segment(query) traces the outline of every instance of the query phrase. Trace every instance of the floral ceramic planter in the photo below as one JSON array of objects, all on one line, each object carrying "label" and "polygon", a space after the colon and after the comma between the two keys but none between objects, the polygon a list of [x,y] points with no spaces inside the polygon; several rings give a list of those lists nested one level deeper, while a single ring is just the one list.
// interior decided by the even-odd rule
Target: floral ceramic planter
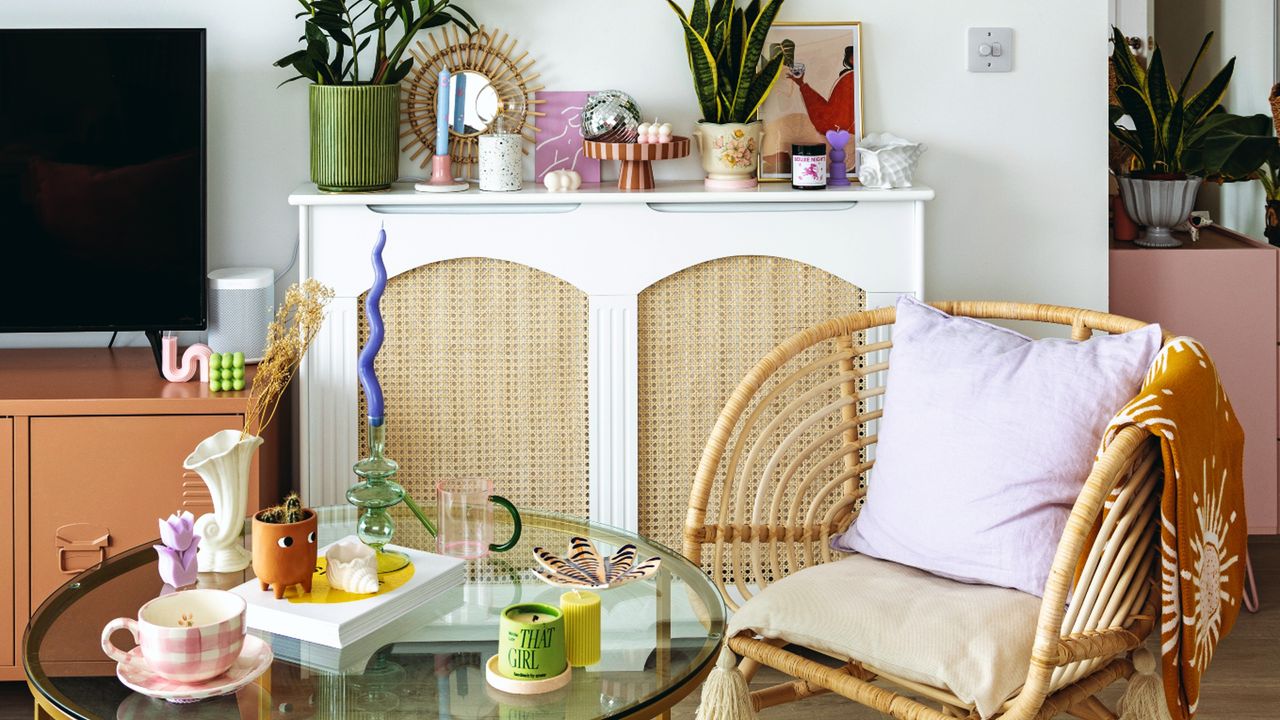
[{"label": "floral ceramic planter", "polygon": [[694,136],[699,144],[701,163],[707,177],[706,184],[709,188],[724,189],[738,189],[755,187],[763,126],[763,122],[718,124],[703,121],[698,123]]}]

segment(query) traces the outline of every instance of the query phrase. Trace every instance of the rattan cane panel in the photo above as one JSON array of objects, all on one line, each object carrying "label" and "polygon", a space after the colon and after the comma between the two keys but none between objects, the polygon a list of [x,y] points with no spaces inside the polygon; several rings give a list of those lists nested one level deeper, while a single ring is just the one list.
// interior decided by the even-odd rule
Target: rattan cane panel
[{"label": "rattan cane panel", "polygon": [[[641,533],[672,547],[680,547],[689,494],[698,461],[713,424],[725,402],[744,374],[776,345],[799,330],[824,320],[865,308],[865,294],[860,289],[824,271],[799,262],[774,257],[740,256],[709,261],[661,280],[641,293],[638,304],[639,360],[639,517]],[[781,408],[839,370],[836,366],[794,385],[769,407]],[[790,362],[756,397],[760,398],[784,375],[834,351],[833,344],[810,350]],[[840,396],[838,387],[807,402],[794,413],[797,418],[807,416]],[[720,476],[711,496],[707,523],[716,523],[727,460],[721,463]],[[835,451],[840,443],[838,437],[799,465],[801,476],[821,457]],[[818,424],[804,436],[807,443],[840,422],[838,413]],[[764,444],[773,448],[796,426],[784,423]],[[753,443],[772,417],[768,413],[744,441]],[[748,483],[757,481],[762,467],[756,466]],[[837,475],[844,466],[837,464],[828,475]],[[731,443],[743,442],[735,433]]]},{"label": "rattan cane panel", "polygon": [[[580,290],[551,275],[523,265],[486,258],[462,258],[422,266],[389,280],[381,306],[388,333],[375,365],[383,388],[388,426],[387,454],[401,464],[398,478],[415,498],[434,504],[434,481],[444,477],[475,476],[493,478],[497,491],[518,505],[583,516],[588,515],[588,298]],[[367,428],[361,423],[361,456],[368,454]],[[367,340],[368,328],[362,312],[359,333],[361,346]],[[361,392],[361,419],[366,411]]]}]

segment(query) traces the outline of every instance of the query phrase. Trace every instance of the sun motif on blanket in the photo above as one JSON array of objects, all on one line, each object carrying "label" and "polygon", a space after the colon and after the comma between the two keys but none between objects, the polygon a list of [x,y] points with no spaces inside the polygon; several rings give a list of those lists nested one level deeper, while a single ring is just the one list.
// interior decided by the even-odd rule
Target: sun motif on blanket
[{"label": "sun motif on blanket", "polygon": [[[1227,469],[1217,470],[1215,456],[1203,463],[1202,489],[1200,493],[1193,492],[1192,497],[1197,522],[1189,544],[1194,555],[1193,568],[1181,572],[1182,579],[1191,583],[1194,588],[1193,614],[1183,616],[1183,624],[1195,626],[1195,640],[1189,663],[1203,671],[1207,667],[1219,638],[1222,621],[1222,602],[1233,603],[1232,597],[1222,588],[1228,579],[1228,572],[1239,560],[1238,555],[1228,553],[1225,547],[1228,529],[1236,520],[1235,513],[1224,519],[1221,513],[1221,500],[1227,479]],[[1221,475],[1216,490],[1211,485],[1215,475]]]}]

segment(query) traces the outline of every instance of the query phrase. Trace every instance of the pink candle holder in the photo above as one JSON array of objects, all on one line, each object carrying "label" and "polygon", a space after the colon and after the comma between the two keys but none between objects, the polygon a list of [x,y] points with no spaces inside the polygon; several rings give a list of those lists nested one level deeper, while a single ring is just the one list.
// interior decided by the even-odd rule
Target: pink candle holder
[{"label": "pink candle holder", "polygon": [[453,177],[451,166],[451,157],[447,154],[432,156],[432,176],[429,181],[416,183],[415,190],[426,192],[453,192],[464,191],[468,189],[468,184]]}]

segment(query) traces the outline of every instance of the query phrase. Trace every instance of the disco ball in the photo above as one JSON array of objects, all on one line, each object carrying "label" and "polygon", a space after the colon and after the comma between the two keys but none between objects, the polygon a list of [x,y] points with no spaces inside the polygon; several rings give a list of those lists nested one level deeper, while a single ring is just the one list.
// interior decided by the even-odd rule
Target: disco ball
[{"label": "disco ball", "polygon": [[641,111],[634,98],[623,92],[615,90],[607,90],[591,94],[584,104],[581,116],[581,127],[584,139],[613,142],[633,142],[636,137],[636,129],[641,121]]}]

